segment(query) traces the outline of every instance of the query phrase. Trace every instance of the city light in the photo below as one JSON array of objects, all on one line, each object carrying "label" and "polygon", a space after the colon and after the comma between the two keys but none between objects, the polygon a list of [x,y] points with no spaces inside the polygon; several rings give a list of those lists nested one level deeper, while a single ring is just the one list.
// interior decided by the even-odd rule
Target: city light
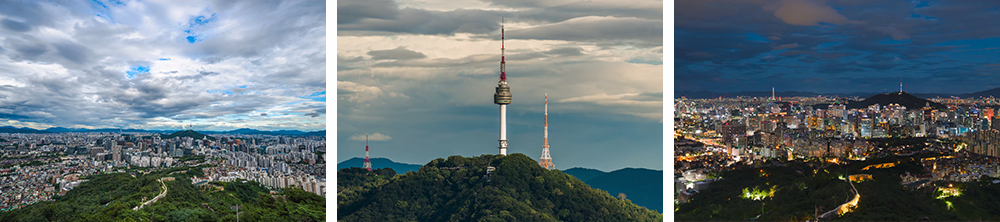
[{"label": "city light", "polygon": [[756,200],[754,201],[765,199],[763,198],[773,197],[775,192],[776,186],[772,186],[769,190],[765,189],[760,190],[756,187],[755,186],[752,190],[748,188],[744,188],[743,191],[743,196],[741,196],[745,199],[749,199]]}]

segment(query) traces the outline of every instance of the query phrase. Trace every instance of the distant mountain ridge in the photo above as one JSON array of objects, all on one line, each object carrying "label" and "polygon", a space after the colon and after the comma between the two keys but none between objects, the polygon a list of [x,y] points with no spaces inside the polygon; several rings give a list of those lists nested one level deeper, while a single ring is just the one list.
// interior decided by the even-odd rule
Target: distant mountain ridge
[{"label": "distant mountain ridge", "polygon": [[[373,168],[391,168],[398,174],[404,174],[409,171],[418,171],[422,165],[405,163],[395,162],[387,158],[370,158]],[[364,158],[359,157],[355,157],[350,159],[337,163],[337,168],[338,170],[346,168],[355,167],[363,167]]]},{"label": "distant mountain ridge", "polygon": [[[56,127],[50,128],[43,130],[39,130],[28,128],[21,128],[10,126],[0,126],[0,133],[54,133],[77,132],[85,133],[94,132],[112,132],[135,133],[158,133],[167,134],[185,131],[187,130],[154,130],[132,129],[105,128],[97,129],[72,128]],[[264,131],[254,129],[243,128],[229,131],[199,131],[200,133],[207,134],[236,134],[259,135],[274,135],[297,136],[326,136],[326,130],[306,132],[295,130]]]},{"label": "distant mountain ridge", "polygon": [[663,171],[640,168],[625,168],[605,173],[603,171],[583,168],[573,168],[562,171],[575,177],[592,187],[606,191],[611,195],[616,196],[620,193],[624,193],[628,199],[637,205],[643,206],[649,209],[663,212],[663,179],[662,175]]},{"label": "distant mountain ridge", "polygon": [[608,173],[606,172],[594,169],[584,168],[579,167],[575,167],[565,170],[563,170],[563,172],[571,175],[582,181],[586,182],[588,180],[593,178]]},{"label": "distant mountain ridge", "polygon": [[[700,99],[724,97],[735,97],[739,96],[750,97],[771,97],[771,91],[752,91],[730,92],[689,91],[674,91],[674,98],[684,97],[694,99]],[[787,91],[783,92],[774,92],[775,96],[780,97],[806,97],[825,96],[856,97],[867,98],[875,95],[888,93],[866,92],[844,93],[822,93],[793,91]],[[921,98],[948,97],[971,98],[980,97],[1000,97],[1000,88],[986,90],[977,92],[960,94],[944,93],[908,93],[914,96]]]}]

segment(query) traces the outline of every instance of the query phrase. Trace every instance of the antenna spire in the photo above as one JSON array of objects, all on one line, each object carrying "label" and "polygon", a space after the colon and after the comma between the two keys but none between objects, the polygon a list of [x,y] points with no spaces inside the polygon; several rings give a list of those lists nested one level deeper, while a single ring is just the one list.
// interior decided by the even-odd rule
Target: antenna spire
[{"label": "antenna spire", "polygon": [[502,17],[501,30],[501,40],[502,44],[501,51],[501,59],[500,72],[501,70],[500,81],[502,82],[506,82],[505,67],[505,58],[504,53],[505,49],[504,38],[505,40],[504,31],[504,26],[503,24],[504,22]]}]

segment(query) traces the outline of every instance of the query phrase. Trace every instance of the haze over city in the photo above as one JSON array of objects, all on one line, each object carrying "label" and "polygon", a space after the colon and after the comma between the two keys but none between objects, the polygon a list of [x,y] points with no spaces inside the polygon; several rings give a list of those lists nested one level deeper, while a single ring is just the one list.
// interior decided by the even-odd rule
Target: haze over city
[{"label": "haze over city", "polygon": [[398,162],[424,164],[431,160],[455,155],[470,156],[497,154],[498,108],[492,99],[500,72],[501,20],[505,21],[506,72],[513,99],[507,110],[508,153],[523,153],[534,159],[539,158],[542,151],[544,94],[549,96],[549,140],[553,162],[557,168],[587,167],[608,171],[629,167],[662,169],[662,69],[662,31],[663,25],[662,1],[621,2],[617,1],[596,1],[581,3],[550,1],[511,2],[507,1],[339,1],[337,69],[338,81],[338,162],[364,155],[364,135],[370,135],[371,157],[385,157]]},{"label": "haze over city", "polygon": [[19,1],[5,3],[0,9],[0,74],[0,126],[23,127],[42,129],[54,127],[73,128],[125,128],[161,130],[179,130],[191,128],[206,131],[221,131],[239,129],[316,131],[325,129],[326,96],[325,81],[326,38],[324,1],[217,1],[192,1],[179,4],[151,1],[73,1],[69,2]]}]

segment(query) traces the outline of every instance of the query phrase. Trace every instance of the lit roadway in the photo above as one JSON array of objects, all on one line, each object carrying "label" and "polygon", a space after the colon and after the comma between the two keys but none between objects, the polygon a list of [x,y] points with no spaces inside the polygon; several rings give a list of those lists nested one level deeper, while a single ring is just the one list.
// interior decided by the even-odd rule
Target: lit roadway
[{"label": "lit roadway", "polygon": [[851,185],[854,190],[856,194],[853,200],[852,200],[841,205],[837,208],[827,212],[821,215],[820,218],[826,218],[832,215],[833,213],[837,213],[838,215],[842,215],[847,212],[849,212],[852,208],[856,207],[858,202],[860,198],[860,196],[853,184],[849,179],[845,180]]}]

